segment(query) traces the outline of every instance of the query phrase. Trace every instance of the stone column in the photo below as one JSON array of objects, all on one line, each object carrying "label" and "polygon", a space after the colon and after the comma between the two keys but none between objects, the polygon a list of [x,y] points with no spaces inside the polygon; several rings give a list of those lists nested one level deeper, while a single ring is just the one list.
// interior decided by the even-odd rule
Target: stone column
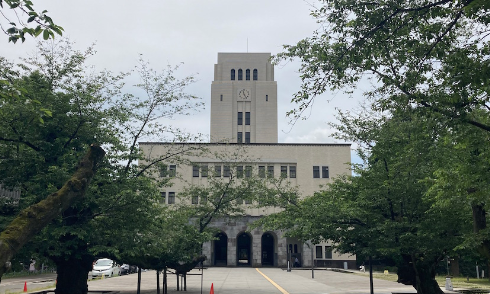
[{"label": "stone column", "polygon": [[231,236],[228,237],[227,256],[227,266],[236,266],[237,264],[237,258],[236,254],[237,248],[236,249],[237,243],[236,236],[231,237]]}]

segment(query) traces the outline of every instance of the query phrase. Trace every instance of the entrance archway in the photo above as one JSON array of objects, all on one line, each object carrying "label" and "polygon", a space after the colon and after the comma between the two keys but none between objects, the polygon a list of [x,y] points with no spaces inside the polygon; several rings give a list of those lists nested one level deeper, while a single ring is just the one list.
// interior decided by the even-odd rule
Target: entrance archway
[{"label": "entrance archway", "polygon": [[227,235],[223,232],[219,232],[216,236],[218,239],[214,241],[214,265],[217,266],[226,266],[227,264],[227,249],[228,239]]},{"label": "entrance archway", "polygon": [[264,233],[262,236],[261,241],[262,266],[274,266],[274,255],[275,251],[274,249],[275,241],[274,236],[270,233]]},{"label": "entrance archway", "polygon": [[251,265],[252,253],[251,255],[252,251],[251,249],[252,241],[251,236],[247,233],[240,233],[237,237],[237,266],[247,266]]}]

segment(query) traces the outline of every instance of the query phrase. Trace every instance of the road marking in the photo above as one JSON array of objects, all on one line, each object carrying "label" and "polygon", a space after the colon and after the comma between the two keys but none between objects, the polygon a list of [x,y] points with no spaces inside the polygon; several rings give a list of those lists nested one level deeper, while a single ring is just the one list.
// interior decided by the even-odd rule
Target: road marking
[{"label": "road marking", "polygon": [[255,269],[267,280],[278,289],[281,293],[285,294],[289,294],[289,293],[276,283],[264,274],[257,268]]}]

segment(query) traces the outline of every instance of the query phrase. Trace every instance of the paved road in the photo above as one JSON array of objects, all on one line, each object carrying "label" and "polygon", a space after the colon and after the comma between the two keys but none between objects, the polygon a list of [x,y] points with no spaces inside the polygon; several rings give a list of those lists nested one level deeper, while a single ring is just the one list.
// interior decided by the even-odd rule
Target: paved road
[{"label": "paved road", "polygon": [[[202,293],[208,294],[212,283],[215,294],[243,294],[247,293],[266,294],[360,294],[369,293],[369,281],[367,277],[354,274],[344,273],[322,270],[315,270],[315,278],[311,280],[311,270],[295,270],[289,272],[276,268],[209,268],[204,270]],[[88,282],[89,290],[109,290],[118,291],[122,294],[136,294],[137,274],[91,281]],[[174,294],[180,293],[195,294],[201,294],[201,276],[195,275],[187,276],[187,292],[176,292],[176,276],[168,275],[168,292]],[[394,292],[415,293],[414,288],[393,282],[374,279],[374,293],[379,294],[390,294]],[[156,294],[156,271],[142,272],[142,294]],[[34,290],[36,283],[27,281],[29,291]],[[192,270],[192,274],[200,274],[199,270]],[[2,289],[0,283],[0,293],[3,294]],[[160,276],[160,284],[162,281],[162,276]]]}]

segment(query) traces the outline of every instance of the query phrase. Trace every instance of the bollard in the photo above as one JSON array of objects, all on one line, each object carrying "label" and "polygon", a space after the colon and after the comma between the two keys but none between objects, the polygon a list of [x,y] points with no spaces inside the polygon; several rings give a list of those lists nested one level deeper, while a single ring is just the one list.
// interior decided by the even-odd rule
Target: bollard
[{"label": "bollard", "polygon": [[445,289],[451,291],[453,291],[453,286],[451,280],[450,276],[449,278],[448,276],[446,279],[445,285]]}]

